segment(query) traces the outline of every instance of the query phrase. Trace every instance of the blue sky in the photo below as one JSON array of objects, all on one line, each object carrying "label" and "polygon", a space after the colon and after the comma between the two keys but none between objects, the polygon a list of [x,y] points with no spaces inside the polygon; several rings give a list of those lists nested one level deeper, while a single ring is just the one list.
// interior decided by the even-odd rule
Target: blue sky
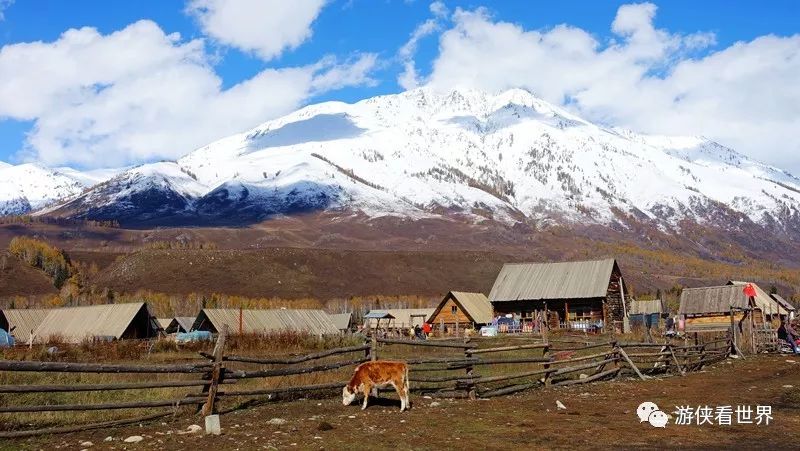
[{"label": "blue sky", "polygon": [[[399,92],[410,86],[399,81],[411,60],[416,72],[415,85],[473,84],[491,90],[524,84],[554,103],[569,97],[576,103],[569,106],[588,118],[653,133],[703,134],[760,159],[795,170],[800,169],[800,141],[780,137],[800,121],[794,90],[790,86],[800,52],[800,1],[770,1],[768,8],[756,2],[702,1],[661,1],[649,8],[634,4],[627,25],[613,26],[625,2],[597,1],[443,1],[437,13],[429,0],[334,0],[306,7],[311,19],[295,24],[291,32],[308,34],[278,51],[262,49],[253,39],[274,39],[260,31],[268,27],[265,17],[288,15],[277,23],[291,22],[302,13],[277,12],[267,0],[251,6],[241,29],[252,29],[252,36],[215,31],[209,23],[231,6],[225,0],[162,0],[121,2],[91,1],[0,0],[0,102],[15,106],[0,109],[0,160],[15,163],[32,160],[83,167],[108,166],[176,157],[203,143],[250,127],[302,105],[325,100],[356,101],[373,95]],[[59,84],[45,76],[42,81],[26,83],[24,89],[3,89],[45,73],[60,78],[61,68],[45,67],[48,53],[81,46],[80,42],[61,42],[64,31],[85,27],[95,27],[98,41],[128,28],[131,39],[153,39],[153,46],[141,50],[151,54],[197,41],[203,50],[182,49],[169,63],[192,74],[198,69],[181,64],[187,58],[201,58],[197,66],[206,67],[194,93],[186,101],[188,111],[167,111],[177,118],[159,130],[158,124],[120,119],[120,123],[99,123],[109,116],[163,111],[165,106],[127,97],[115,98],[111,87],[121,88],[143,76],[152,61],[142,54],[129,55],[131,65],[142,64],[139,71],[92,74],[94,63],[66,70],[74,78]],[[620,74],[637,73],[636,86],[619,86],[619,93],[642,89],[656,82],[696,101],[693,109],[672,103],[643,116],[642,106],[620,107],[637,100],[596,95],[606,75],[598,73],[596,85],[581,79],[562,86],[537,80],[537,73],[550,65],[572,70],[551,47],[528,67],[513,67],[525,77],[489,73],[473,81],[456,75],[453,61],[466,56],[479,62],[484,56],[473,52],[481,29],[500,31],[505,24],[515,29],[507,36],[509,56],[529,44],[535,47],[531,33],[547,34],[561,24],[567,24],[572,33],[546,35],[584,47],[591,55],[577,62],[579,69],[604,66],[611,60]],[[194,137],[187,123],[219,123],[220,117],[196,117],[194,112],[205,100],[226,103],[218,97],[272,69],[306,68],[316,64],[321,68],[307,69],[303,76],[322,77],[335,69],[352,72],[330,86],[318,87],[310,78],[307,86],[295,86],[298,94],[285,98],[264,83],[236,101],[275,103],[259,107],[200,137]],[[731,70],[730,58],[738,58],[742,65],[778,66],[774,80],[742,73],[721,82],[708,79]],[[758,92],[756,108],[748,108],[752,100],[718,105],[719,112],[706,106],[743,90]],[[420,38],[408,59],[398,55],[414,31],[428,20],[434,29]],[[750,123],[767,110],[764,126],[735,132],[725,130],[740,121]],[[705,84],[724,85],[704,99],[701,89]],[[134,31],[127,27],[144,19],[156,26]],[[21,44],[41,41],[42,53],[33,53]],[[776,49],[775,61],[762,60],[763,48]],[[81,52],[82,61],[101,61],[105,54],[98,50],[95,60]],[[219,92],[209,93],[208,81],[219,79]],[[160,34],[180,33],[168,43],[158,41]],[[523,60],[538,48],[532,47],[517,55]],[[76,55],[69,50],[57,54],[68,60]],[[703,115],[700,121],[681,119],[692,114]],[[12,47],[26,62],[10,57]],[[692,72],[690,76],[672,77],[673,72]],[[595,44],[586,44],[582,34],[590,35]],[[618,45],[618,55],[603,51]],[[772,136],[764,146],[760,133]],[[789,93],[774,93],[785,85]],[[761,43],[766,35],[776,40]],[[500,40],[495,48],[506,49]],[[715,123],[707,117],[721,116]]]}]

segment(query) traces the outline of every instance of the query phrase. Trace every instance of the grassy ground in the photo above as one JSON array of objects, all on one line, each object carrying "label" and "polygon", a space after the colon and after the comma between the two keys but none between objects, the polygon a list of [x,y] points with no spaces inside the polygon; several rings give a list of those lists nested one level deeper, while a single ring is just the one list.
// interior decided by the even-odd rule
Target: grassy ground
[{"label": "grassy ground", "polygon": [[[153,345],[146,342],[123,341],[109,344],[59,345],[56,353],[49,353],[46,346],[5,350],[1,358],[23,360],[152,364],[205,362],[198,353],[211,351],[212,343],[193,344],[179,347],[169,341],[159,341]],[[0,406],[75,404],[93,404],[181,399],[190,394],[199,394],[202,389],[197,387],[62,393],[0,394]],[[362,344],[364,339],[353,336],[332,337],[321,340],[314,337],[287,333],[267,336],[232,336],[227,342],[226,355],[270,357],[304,354],[324,349]],[[123,409],[107,411],[46,412],[32,413],[0,414],[0,430],[19,430],[89,423],[136,417],[165,411],[168,407],[147,409]],[[198,380],[201,374],[180,375],[49,373],[23,372],[0,372],[0,385],[23,384],[55,384],[68,385],[102,383],[141,382],[153,380]],[[224,385],[221,390],[237,391],[287,387],[348,381],[354,368],[349,366],[330,371],[299,375],[239,380],[233,385]],[[463,349],[380,344],[377,351],[379,358],[400,360],[437,357],[464,358]],[[475,367],[473,374],[483,376],[507,375],[542,369],[542,363],[512,363]],[[443,364],[416,366],[411,378],[466,375],[465,369],[428,371]],[[542,349],[527,349],[497,353],[481,354],[482,359],[540,358]],[[530,343],[540,338],[501,337],[475,340],[481,348]],[[501,382],[478,385],[480,392],[517,384],[534,383],[543,376],[537,375]],[[224,399],[227,410],[247,406],[265,399],[261,397],[233,397]],[[297,366],[311,366],[363,357],[363,352],[326,357]],[[555,354],[557,360],[611,351],[611,346]],[[282,368],[286,365],[260,365],[228,362],[227,367],[232,370],[258,370]],[[440,388],[455,389],[456,382],[414,383],[413,388],[433,390]],[[606,341],[610,336],[565,336],[554,333],[551,339]],[[565,376],[576,379],[582,373],[591,374],[592,368]],[[194,412],[194,406],[185,406],[179,411]],[[336,395],[335,390],[316,395]],[[567,343],[553,343],[558,347],[571,346]],[[631,335],[628,340],[637,339]]]},{"label": "grassy ground", "polygon": [[[624,380],[573,387],[530,390],[521,394],[484,401],[426,399],[412,395],[413,408],[407,413],[398,413],[398,401],[388,394],[363,412],[356,406],[343,406],[338,399],[317,400],[308,399],[285,403],[273,403],[221,416],[223,435],[211,438],[200,434],[178,434],[192,424],[202,425],[202,418],[189,414],[159,422],[57,436],[1,442],[0,447],[11,449],[78,449],[83,441],[91,441],[96,449],[163,449],[167,450],[240,449],[562,449],[654,448],[711,449],[798,449],[800,422],[800,359],[759,356],[742,361],[727,360],[699,373],[645,381]],[[774,419],[769,425],[676,425],[673,419],[664,430],[640,423],[635,413],[638,404],[644,401],[654,402],[665,412],[672,413],[678,406],[771,405]],[[143,442],[127,445],[121,440],[132,435],[143,436]],[[567,410],[558,410],[556,401],[562,402]]]},{"label": "grassy ground", "polygon": [[[159,341],[153,346],[147,342],[122,341],[108,344],[56,345],[59,350],[53,354],[46,351],[51,345],[3,350],[0,358],[22,360],[119,363],[143,365],[150,364],[177,364],[208,361],[198,356],[200,351],[211,352],[214,343],[199,343],[178,347],[173,342]],[[202,387],[193,387],[61,393],[0,394],[0,406],[71,404],[91,404],[180,399],[191,393],[199,393]],[[286,356],[363,343],[352,337],[332,337],[322,340],[309,336],[288,333],[265,336],[230,337],[225,353],[249,356]],[[35,384],[66,385],[158,381],[199,380],[203,374],[114,374],[11,372],[0,372],[0,385],[30,385]],[[20,413],[0,414],[0,430],[28,429],[89,423],[141,416],[165,410],[161,409],[125,409],[106,411]],[[347,380],[353,371],[351,367],[328,372],[263,379],[248,379],[223,387],[238,390],[246,390],[314,384]],[[277,365],[248,365],[231,362],[226,366],[231,369],[277,369]],[[246,398],[233,398],[229,403],[234,405],[250,401]],[[343,356],[332,356],[319,362],[335,361]],[[193,411],[193,407],[189,406],[180,410]],[[347,359],[357,357],[348,354]]]}]

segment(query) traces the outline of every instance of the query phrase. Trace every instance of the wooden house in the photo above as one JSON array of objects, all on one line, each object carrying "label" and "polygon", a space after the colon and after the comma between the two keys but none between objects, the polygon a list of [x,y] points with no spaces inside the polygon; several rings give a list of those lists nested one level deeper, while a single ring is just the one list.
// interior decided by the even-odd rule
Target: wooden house
[{"label": "wooden house", "polygon": [[734,329],[734,343],[744,352],[757,352],[773,347],[776,338],[775,329],[770,325],[767,312],[775,309],[774,300],[754,286],[755,296],[746,296],[742,285],[731,284],[727,285],[697,288],[687,288],[682,291],[679,313],[684,331],[688,334],[694,334],[695,341],[702,333],[720,335]]},{"label": "wooden house", "polygon": [[688,333],[711,332],[724,332],[730,330],[732,322],[731,315],[733,315],[733,322],[739,322],[744,318],[745,312],[753,309],[749,298],[745,296],[741,287],[732,285],[692,288],[685,288],[681,294],[679,314],[683,321],[683,330]]},{"label": "wooden house", "polygon": [[504,265],[492,288],[489,298],[496,314],[511,314],[523,321],[532,320],[544,313],[550,328],[591,329],[605,329],[613,326],[618,332],[627,329],[627,301],[625,284],[620,268],[614,258],[600,260],[550,263],[517,263]]},{"label": "wooden house", "polygon": [[427,320],[435,328],[439,328],[440,332],[461,330],[468,328],[477,328],[483,325],[492,323],[493,311],[491,304],[483,293],[474,293],[450,291],[442,300]]}]

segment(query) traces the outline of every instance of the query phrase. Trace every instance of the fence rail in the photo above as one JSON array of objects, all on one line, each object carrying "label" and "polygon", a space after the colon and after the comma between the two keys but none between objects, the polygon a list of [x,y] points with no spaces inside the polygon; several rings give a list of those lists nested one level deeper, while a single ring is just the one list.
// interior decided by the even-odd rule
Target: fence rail
[{"label": "fence rail", "polygon": [[[77,411],[168,408],[168,411],[142,417],[77,426],[16,431],[0,431],[0,439],[58,433],[128,424],[173,414],[182,406],[196,406],[204,415],[217,411],[217,404],[233,398],[258,397],[332,391],[345,385],[347,381],[341,381],[262,388],[239,388],[235,385],[245,380],[277,378],[305,374],[320,374],[355,366],[396,350],[416,348],[411,358],[401,358],[411,366],[412,390],[440,397],[486,398],[505,395],[543,386],[563,386],[590,383],[631,374],[642,379],[659,374],[686,374],[727,357],[733,346],[730,339],[692,345],[563,339],[547,340],[547,336],[514,337],[512,344],[499,346],[492,339],[436,340],[412,340],[369,337],[364,344],[286,357],[225,355],[225,333],[220,333],[213,354],[200,353],[207,361],[183,364],[136,365],[62,362],[0,361],[0,371],[16,372],[120,374],[196,374],[195,378],[184,380],[36,385],[0,385],[0,393],[9,396],[25,394],[136,390],[203,387],[201,391],[170,399],[143,400],[89,404],[11,405],[6,397],[0,405],[0,413]],[[337,373],[329,373],[328,380],[338,378]],[[230,363],[247,369],[229,368]],[[479,368],[487,374],[476,374],[475,368]],[[346,354],[362,353],[359,357]]]}]

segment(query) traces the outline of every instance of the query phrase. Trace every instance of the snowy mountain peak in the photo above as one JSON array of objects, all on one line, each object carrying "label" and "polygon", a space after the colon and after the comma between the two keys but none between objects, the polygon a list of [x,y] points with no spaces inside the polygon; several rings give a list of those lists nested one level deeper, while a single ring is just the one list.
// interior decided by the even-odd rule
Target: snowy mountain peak
[{"label": "snowy mountain peak", "polygon": [[35,163],[24,163],[16,166],[0,162],[0,208],[0,215],[22,214],[48,205],[60,200],[64,200],[79,194],[86,189],[116,174],[113,170],[82,172],[69,168],[62,168],[50,169]]},{"label": "snowy mountain peak", "polygon": [[313,210],[360,212],[372,217],[388,215],[407,217],[442,216],[473,222],[489,219],[510,224],[520,220],[544,222],[562,221],[613,225],[625,214],[665,230],[677,230],[683,220],[711,224],[743,216],[780,233],[800,233],[800,181],[785,172],[757,162],[706,138],[645,135],[627,130],[595,125],[520,88],[493,93],[458,88],[447,92],[420,88],[398,94],[380,96],[353,103],[327,102],[306,107],[243,132],[211,143],[175,161],[144,165],[123,172],[56,209],[56,213],[89,218],[157,222],[161,220],[196,223],[221,219],[246,222],[263,220],[271,215]]}]

